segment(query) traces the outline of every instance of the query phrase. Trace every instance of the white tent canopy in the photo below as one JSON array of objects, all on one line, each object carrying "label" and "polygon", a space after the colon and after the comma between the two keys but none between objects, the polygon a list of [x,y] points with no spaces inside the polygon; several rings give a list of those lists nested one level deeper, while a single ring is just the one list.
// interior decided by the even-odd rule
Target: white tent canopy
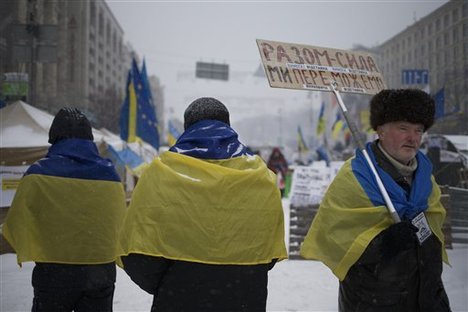
[{"label": "white tent canopy", "polygon": [[[1,126],[1,133],[0,148],[44,147],[48,147],[49,129],[54,118],[54,116],[48,113],[21,101],[18,101],[5,107],[0,110]],[[99,142],[103,140],[104,136],[100,131],[93,128],[94,141]]]}]

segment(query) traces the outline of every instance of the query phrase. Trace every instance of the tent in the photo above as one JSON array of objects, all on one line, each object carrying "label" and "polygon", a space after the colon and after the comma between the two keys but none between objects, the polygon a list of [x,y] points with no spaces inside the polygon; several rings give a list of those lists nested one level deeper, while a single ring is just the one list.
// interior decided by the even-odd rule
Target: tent
[{"label": "tent", "polygon": [[[48,142],[48,134],[50,126],[55,116],[36,108],[22,101],[18,101],[1,109],[0,110],[0,165],[5,166],[12,166],[31,165],[35,161],[45,156],[50,145]],[[98,143],[102,142],[104,136],[99,130],[93,129],[94,141]]]},{"label": "tent", "polygon": [[[29,166],[37,160],[45,156],[50,146],[48,142],[48,135],[50,126],[55,116],[36,108],[22,101],[18,101],[0,109],[0,190],[1,194],[0,207],[5,207],[9,206],[13,197],[20,179]],[[98,147],[100,154],[113,160],[117,164],[111,156],[115,152],[118,154],[129,148],[144,162],[148,163],[157,155],[157,151],[145,142],[128,144],[120,139],[119,137],[106,129],[97,130],[93,128],[94,141]],[[127,169],[134,169],[128,164],[129,158],[119,159],[119,173],[124,183],[128,178]],[[134,187],[126,188],[130,192]]]}]

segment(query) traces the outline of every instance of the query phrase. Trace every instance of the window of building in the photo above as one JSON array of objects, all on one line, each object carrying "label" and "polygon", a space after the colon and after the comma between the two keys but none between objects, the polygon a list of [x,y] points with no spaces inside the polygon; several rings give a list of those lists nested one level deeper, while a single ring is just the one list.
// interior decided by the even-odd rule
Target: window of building
[{"label": "window of building", "polygon": [[446,46],[450,44],[450,34],[449,32],[445,32],[444,37],[444,45]]},{"label": "window of building", "polygon": [[431,36],[432,34],[432,24],[428,24],[427,26],[427,30],[428,36]]},{"label": "window of building", "polygon": [[106,26],[106,42],[109,46],[110,45],[111,39],[111,34],[110,23],[111,22],[107,21]]},{"label": "window of building", "polygon": [[91,2],[90,9],[90,24],[93,26],[97,25],[96,24],[96,10],[95,3],[93,2]]},{"label": "window of building", "polygon": [[447,15],[444,15],[444,26],[446,29],[449,25],[449,14],[445,14]]},{"label": "window of building", "polygon": [[455,8],[452,12],[452,19],[453,23],[457,22],[458,21],[459,13],[458,8]]},{"label": "window of building", "polygon": [[463,17],[468,17],[468,4],[466,3],[464,3],[462,7],[463,15]]},{"label": "window of building", "polygon": [[464,37],[468,37],[468,24],[466,21],[463,25],[463,35]]},{"label": "window of building", "polygon": [[98,34],[101,36],[105,35],[104,34],[104,21],[102,12],[99,13],[99,17]]},{"label": "window of building", "polygon": [[441,22],[439,17],[438,19],[437,17],[436,24],[435,28],[436,32],[440,31],[441,26]]},{"label": "window of building", "polygon": [[453,42],[456,43],[458,42],[458,28],[456,27],[454,27],[452,31],[452,34]]}]

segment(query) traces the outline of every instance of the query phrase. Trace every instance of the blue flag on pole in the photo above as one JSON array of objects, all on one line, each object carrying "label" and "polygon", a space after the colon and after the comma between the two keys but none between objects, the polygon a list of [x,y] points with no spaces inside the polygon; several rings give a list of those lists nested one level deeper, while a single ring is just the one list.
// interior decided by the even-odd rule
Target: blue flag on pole
[{"label": "blue flag on pole", "polygon": [[[129,72],[127,80],[126,96],[122,107],[120,119],[121,138],[128,142],[134,142],[139,140],[144,141],[151,145],[157,150],[159,147],[159,135],[157,127],[157,120],[154,106],[151,99],[152,98],[147,77],[143,78],[138,69],[135,59],[132,59],[132,67]],[[147,73],[145,67],[143,72]]]},{"label": "blue flag on pole", "polygon": [[444,117],[445,113],[445,95],[444,88],[442,88],[434,95],[435,107],[435,119],[440,119],[438,118]]}]

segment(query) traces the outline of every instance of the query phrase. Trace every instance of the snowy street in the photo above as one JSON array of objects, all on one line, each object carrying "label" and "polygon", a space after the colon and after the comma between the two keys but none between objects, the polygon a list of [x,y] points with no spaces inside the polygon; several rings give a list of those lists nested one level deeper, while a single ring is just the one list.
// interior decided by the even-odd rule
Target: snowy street
[{"label": "snowy street", "polygon": [[[338,284],[337,280],[325,266],[318,262],[312,261],[291,260],[278,263],[269,274],[269,291],[267,307],[267,311],[295,311],[312,312],[337,311],[337,292]],[[33,267],[33,263],[25,263],[22,268],[17,267],[15,254],[0,255],[0,312],[17,312],[30,311],[32,299],[31,272]],[[455,245],[453,250],[447,250],[452,267],[444,265],[443,279],[445,284],[453,312],[468,312],[468,287],[468,245]],[[152,297],[138,288],[120,268],[118,272],[114,302],[114,311],[118,312],[129,311],[135,312],[140,311],[150,311]]]}]

